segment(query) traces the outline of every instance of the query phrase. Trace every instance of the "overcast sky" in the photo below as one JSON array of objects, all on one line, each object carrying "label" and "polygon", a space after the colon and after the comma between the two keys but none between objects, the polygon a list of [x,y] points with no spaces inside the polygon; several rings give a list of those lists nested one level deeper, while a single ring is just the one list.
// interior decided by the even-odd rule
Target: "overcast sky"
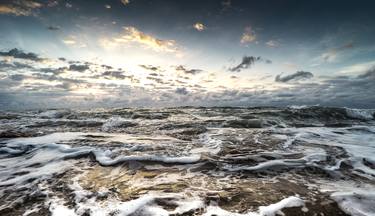
[{"label": "overcast sky", "polygon": [[0,0],[0,109],[21,109],[65,107],[83,107],[174,106],[190,105],[199,106],[266,106],[315,105],[375,108],[375,1],[334,1],[267,0],[259,1],[233,0],[191,0],[185,1],[169,0]]}]

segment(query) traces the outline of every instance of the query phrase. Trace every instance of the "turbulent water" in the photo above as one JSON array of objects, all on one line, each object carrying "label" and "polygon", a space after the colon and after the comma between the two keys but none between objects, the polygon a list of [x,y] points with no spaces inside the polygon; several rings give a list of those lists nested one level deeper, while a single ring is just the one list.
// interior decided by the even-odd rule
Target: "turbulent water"
[{"label": "turbulent water", "polygon": [[213,215],[217,216],[236,215],[260,216],[287,215],[375,215],[375,129],[374,110],[360,110],[341,108],[309,107],[267,108],[187,108],[148,109],[114,109],[83,111],[75,110],[55,110],[12,112],[0,112],[0,215],[61,215],[65,216],[88,215]]}]

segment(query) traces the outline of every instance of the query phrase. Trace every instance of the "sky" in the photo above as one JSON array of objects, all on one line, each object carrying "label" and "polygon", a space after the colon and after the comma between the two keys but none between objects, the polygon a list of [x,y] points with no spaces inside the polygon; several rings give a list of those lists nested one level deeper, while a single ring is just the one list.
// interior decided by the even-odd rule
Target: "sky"
[{"label": "sky", "polygon": [[21,109],[58,108],[197,106],[293,106],[312,105],[359,108],[375,108],[375,2],[368,0],[349,1],[345,0],[316,1],[286,0],[188,0],[184,1],[174,0],[0,0],[0,109],[6,110]]}]

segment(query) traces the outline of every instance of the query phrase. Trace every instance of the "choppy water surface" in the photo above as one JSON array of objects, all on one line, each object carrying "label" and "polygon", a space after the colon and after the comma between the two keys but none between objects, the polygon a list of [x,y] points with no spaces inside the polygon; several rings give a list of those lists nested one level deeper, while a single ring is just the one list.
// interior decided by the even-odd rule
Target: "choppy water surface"
[{"label": "choppy water surface", "polygon": [[0,112],[0,215],[169,215],[247,215],[251,216],[268,215],[375,215],[375,131],[374,110],[357,110],[341,108],[302,107],[285,109],[275,108],[180,108],[158,109],[114,109],[89,111],[67,110]]}]

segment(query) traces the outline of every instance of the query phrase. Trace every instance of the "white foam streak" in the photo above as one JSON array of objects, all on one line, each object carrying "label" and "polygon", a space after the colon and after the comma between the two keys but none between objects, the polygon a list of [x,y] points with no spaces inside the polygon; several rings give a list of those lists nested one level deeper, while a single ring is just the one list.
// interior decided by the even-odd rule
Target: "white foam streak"
[{"label": "white foam streak", "polygon": [[331,195],[331,198],[335,200],[343,211],[353,216],[366,216],[375,215],[375,192],[356,191],[352,191],[350,192],[336,192]]},{"label": "white foam streak", "polygon": [[[73,179],[73,183],[68,187],[73,190],[74,198],[74,209],[68,208],[60,198],[52,197],[47,203],[49,206],[49,210],[52,215],[63,216],[63,215],[76,216],[85,215],[88,211],[91,216],[96,216],[111,215],[116,211],[116,215],[123,216],[131,215],[136,213],[140,215],[165,216],[176,214],[182,214],[199,208],[204,207],[204,202],[198,198],[190,199],[184,199],[184,194],[146,194],[136,199],[124,202],[122,202],[112,198],[102,201],[97,200],[90,191],[84,190],[77,182],[78,177]],[[176,204],[178,207],[174,210],[167,210],[155,203],[156,199],[163,199],[172,204]]]},{"label": "white foam streak", "polygon": [[102,130],[106,132],[108,132],[112,130],[114,128],[124,126],[130,125],[134,124],[130,121],[126,119],[122,118],[118,116],[114,116],[116,117],[112,117],[105,122],[102,126]]},{"label": "white foam streak", "polygon": [[283,215],[281,211],[281,210],[285,208],[296,207],[302,207],[304,206],[304,202],[303,200],[299,198],[294,196],[290,196],[290,197],[284,199],[278,202],[279,203],[272,204],[268,206],[260,206],[258,211],[256,212],[250,212],[243,214],[235,213],[224,210],[217,206],[209,206],[208,205],[206,213],[202,216],[210,216],[214,215],[221,216],[272,216],[279,215],[279,214]]},{"label": "white foam streak", "polygon": [[179,157],[158,156],[154,155],[147,155],[137,156],[133,155],[127,156],[119,156],[113,159],[108,156],[109,155],[104,152],[100,151],[94,151],[95,157],[97,162],[98,161],[101,165],[108,166],[115,165],[123,162],[130,161],[151,161],[155,162],[172,163],[176,163],[187,164],[199,162],[201,158],[200,155],[183,156]]},{"label": "white foam streak", "polygon": [[326,154],[324,153],[313,153],[299,159],[282,159],[272,160],[260,163],[258,165],[252,166],[244,166],[232,168],[227,168],[228,170],[233,171],[238,171],[242,170],[251,171],[257,171],[274,170],[286,168],[293,168],[304,167],[308,165],[315,165],[313,164],[320,161],[324,161],[326,158]]}]

